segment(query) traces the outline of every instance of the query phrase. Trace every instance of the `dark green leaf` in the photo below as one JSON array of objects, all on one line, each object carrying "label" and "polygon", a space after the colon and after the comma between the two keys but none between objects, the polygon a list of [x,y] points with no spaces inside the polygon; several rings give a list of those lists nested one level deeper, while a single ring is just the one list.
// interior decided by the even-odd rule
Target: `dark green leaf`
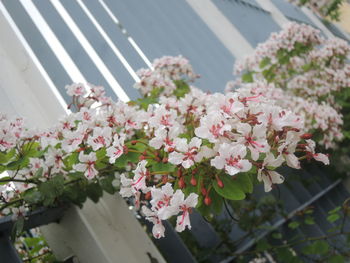
[{"label": "dark green leaf", "polygon": [[23,193],[23,197],[24,201],[30,204],[37,204],[42,201],[42,196],[40,192],[37,189],[33,188],[28,190]]},{"label": "dark green leaf", "polygon": [[100,180],[100,184],[103,190],[110,194],[114,194],[116,191],[116,190],[112,183],[115,178],[114,176],[109,176],[105,177]]},{"label": "dark green leaf", "polygon": [[309,255],[314,254],[322,255],[326,254],[329,250],[329,246],[327,242],[323,240],[318,240],[313,243],[303,248],[302,251],[303,253]]},{"label": "dark green leaf", "polygon": [[219,187],[216,180],[213,181],[213,186],[216,192],[223,197],[232,200],[243,200],[245,197],[244,189],[242,189],[241,182],[237,179],[234,177],[228,176],[230,175],[222,174],[224,175],[220,175],[220,178],[224,184],[224,187],[222,188]]},{"label": "dark green leaf", "polygon": [[341,255],[334,255],[329,258],[329,263],[344,263],[345,261],[344,257]]},{"label": "dark green leaf", "polygon": [[14,242],[15,242],[17,236],[18,236],[22,233],[24,225],[24,217],[19,217],[15,223],[14,224],[12,228],[11,235],[11,241]]},{"label": "dark green leaf", "polygon": [[102,195],[103,195],[103,191],[101,187],[98,182],[94,182],[96,183],[91,183],[87,185],[87,195],[93,202],[97,203]]},{"label": "dark green leaf", "polygon": [[38,188],[43,198],[43,203],[45,206],[49,206],[53,204],[56,198],[63,194],[64,186],[64,179],[63,175],[56,175],[49,180],[40,184]]}]

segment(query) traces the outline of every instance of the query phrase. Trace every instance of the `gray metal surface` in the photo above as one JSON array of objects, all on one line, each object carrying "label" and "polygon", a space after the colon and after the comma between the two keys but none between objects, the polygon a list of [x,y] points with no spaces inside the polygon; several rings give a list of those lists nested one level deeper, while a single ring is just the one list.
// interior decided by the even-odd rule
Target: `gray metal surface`
[{"label": "gray metal surface", "polygon": [[265,41],[269,37],[270,33],[277,31],[281,29],[277,23],[272,19],[271,14],[263,9],[256,3],[247,3],[241,0],[213,0],[214,3],[227,18],[241,33],[248,41],[252,46],[256,46],[257,44]]},{"label": "gray metal surface", "polygon": [[305,23],[311,25],[315,27],[317,27],[318,26],[314,25],[312,21],[303,13],[299,7],[291,3],[286,0],[271,0],[280,11],[289,19],[293,21],[301,23]]},{"label": "gray metal surface", "polygon": [[105,1],[116,17],[120,20],[122,24],[139,45],[150,60],[166,55],[182,55],[188,58],[192,64],[196,72],[203,76],[195,83],[204,90],[217,91],[223,91],[227,81],[232,79],[232,70],[234,59],[230,53],[201,19],[184,0],[171,1],[167,0],[146,0],[142,1],[134,0],[122,1],[108,0]]}]

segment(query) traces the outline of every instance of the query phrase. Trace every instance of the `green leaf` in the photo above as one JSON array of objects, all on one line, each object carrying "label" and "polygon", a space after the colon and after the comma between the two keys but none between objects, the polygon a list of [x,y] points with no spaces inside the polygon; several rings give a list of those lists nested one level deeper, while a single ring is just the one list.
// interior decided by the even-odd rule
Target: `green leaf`
[{"label": "green leaf", "polygon": [[99,181],[101,186],[103,190],[110,194],[114,194],[116,191],[116,190],[112,183],[115,178],[114,176],[107,176],[103,178]]},{"label": "green leaf", "polygon": [[327,217],[327,220],[332,223],[336,221],[340,218],[340,215],[335,213],[336,214],[332,214]]},{"label": "green leaf", "polygon": [[29,159],[27,157],[23,156],[21,157],[15,161],[13,161],[7,164],[6,168],[9,170],[14,170],[21,169],[29,165]]},{"label": "green leaf", "polygon": [[278,232],[274,233],[273,232],[272,237],[275,239],[282,239],[282,234],[280,233],[276,233]]},{"label": "green leaf", "polygon": [[344,263],[345,261],[344,257],[341,255],[334,255],[330,257],[328,262],[331,263]]},{"label": "green leaf", "polygon": [[36,177],[42,177],[43,173],[43,167],[41,167],[36,171],[35,176]]},{"label": "green leaf", "polygon": [[300,223],[296,221],[294,221],[288,224],[288,226],[289,228],[294,229],[298,228],[300,225]]},{"label": "green leaf", "polygon": [[329,211],[328,214],[332,214],[337,212],[341,210],[341,207],[339,206]]},{"label": "green leaf", "polygon": [[82,208],[82,204],[86,201],[87,197],[86,191],[84,185],[80,184],[70,184],[72,185],[68,185],[64,188],[64,192],[63,194],[66,199],[76,205]]},{"label": "green leaf", "polygon": [[141,109],[147,110],[149,105],[152,104],[156,103],[158,102],[157,98],[153,97],[144,97],[146,98],[139,99],[136,101],[137,105],[139,105]]},{"label": "green leaf", "polygon": [[239,178],[237,177],[232,177],[226,174],[222,174],[224,175],[220,175],[220,178],[224,184],[224,187],[222,188],[219,187],[216,180],[213,181],[213,186],[216,192],[223,197],[232,200],[243,200],[245,197],[244,189],[249,187],[242,187],[242,182],[236,178]]},{"label": "green leaf", "polygon": [[0,152],[0,164],[6,164],[14,157],[16,152],[15,149],[11,149],[10,151],[6,153]]},{"label": "green leaf", "polygon": [[292,253],[290,248],[277,248],[276,251],[278,262],[289,263],[302,263],[303,261],[301,260],[296,256]]},{"label": "green leaf", "polygon": [[41,193],[36,189],[34,188],[28,190],[23,193],[23,197],[24,201],[30,204],[37,204],[41,202],[43,200],[42,197]]},{"label": "green leaf", "polygon": [[22,233],[24,225],[24,217],[19,217],[15,223],[14,224],[11,231],[11,235],[10,237],[12,242],[15,242],[17,236],[18,236]]},{"label": "green leaf", "polygon": [[0,177],[2,178],[0,180],[5,180],[4,182],[2,182],[0,181],[0,184],[0,185],[4,185],[9,183],[9,181],[6,181],[10,179],[12,178],[8,176],[4,177]]},{"label": "green leaf", "polygon": [[173,93],[177,98],[181,98],[185,96],[186,94],[190,92],[190,88],[188,84],[185,81],[181,80],[175,80],[174,82],[177,88],[175,89]]},{"label": "green leaf", "polygon": [[267,240],[263,239],[259,240],[257,243],[256,250],[262,252],[270,248],[271,246],[268,242]]},{"label": "green leaf", "polygon": [[136,163],[140,160],[139,159],[140,154],[139,153],[131,152],[126,153],[128,154],[124,154],[117,159],[116,158],[115,166],[119,168],[125,168],[125,167],[128,163],[129,162]]},{"label": "green leaf", "polygon": [[310,216],[307,216],[304,221],[304,223],[308,225],[312,225],[315,224],[314,218]]},{"label": "green leaf", "polygon": [[98,182],[94,182],[87,185],[87,195],[93,202],[97,203],[102,195],[103,195],[103,191],[101,187]]},{"label": "green leaf", "polygon": [[76,152],[75,152],[71,154],[63,160],[65,166],[67,171],[72,170],[73,165],[78,163],[79,161],[79,154]]},{"label": "green leaf", "polygon": [[246,83],[252,83],[254,80],[253,76],[253,72],[248,72],[242,75],[242,81]]},{"label": "green leaf", "polygon": [[152,167],[152,171],[154,172],[158,171],[156,172],[174,172],[176,167],[176,166],[170,163],[166,163],[159,162],[155,163]]},{"label": "green leaf", "polygon": [[264,57],[261,61],[259,65],[259,66],[261,69],[265,67],[269,64],[270,64],[271,60],[269,57]]},{"label": "green leaf", "polygon": [[64,179],[63,175],[56,175],[49,180],[40,184],[38,188],[43,198],[43,202],[44,206],[49,206],[53,204],[56,198],[63,194],[64,186]]},{"label": "green leaf", "polygon": [[329,249],[329,245],[326,241],[322,240],[318,240],[313,243],[303,248],[302,251],[303,253],[308,255],[315,254],[323,255],[327,253],[328,253]]}]

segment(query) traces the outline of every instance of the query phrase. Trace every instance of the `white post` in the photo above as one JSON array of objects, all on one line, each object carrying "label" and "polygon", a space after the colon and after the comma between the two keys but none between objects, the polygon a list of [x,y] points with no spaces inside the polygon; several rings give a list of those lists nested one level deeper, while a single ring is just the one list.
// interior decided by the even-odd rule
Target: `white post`
[{"label": "white post", "polygon": [[[106,194],[97,205],[88,200],[81,209],[73,207],[68,210],[59,224],[51,224],[41,228],[52,249],[60,260],[75,254],[81,263],[108,263],[125,262],[129,263],[150,262],[147,252],[160,263],[165,262],[161,255],[141,226],[122,198]],[[17,114],[26,118],[32,126],[43,127],[48,127],[57,121],[59,117],[66,113],[62,99],[54,88],[52,83],[39,64],[36,64],[31,50],[24,48],[28,46],[3,6],[0,1],[0,34],[3,40],[0,44],[0,56],[1,60],[0,77],[0,111],[6,111],[10,114]]]}]

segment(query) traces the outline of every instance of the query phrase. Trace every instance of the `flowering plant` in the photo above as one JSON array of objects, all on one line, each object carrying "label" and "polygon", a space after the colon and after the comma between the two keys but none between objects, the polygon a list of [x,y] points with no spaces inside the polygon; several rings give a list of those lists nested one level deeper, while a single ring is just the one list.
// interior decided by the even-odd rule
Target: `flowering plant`
[{"label": "flowering plant", "polygon": [[342,131],[344,124],[342,110],[344,106],[343,114],[347,112],[347,101],[350,94],[350,65],[346,62],[350,52],[350,46],[343,40],[337,38],[331,39],[324,39],[319,31],[307,25],[294,23],[288,23],[281,32],[272,34],[268,40],[258,45],[254,54],[235,64],[235,73],[241,75],[241,79],[232,84],[227,89],[241,82],[252,83],[262,82],[261,86],[254,85],[254,93],[261,94],[275,100],[276,104],[284,108],[291,109],[297,114],[303,116],[305,122],[304,131],[315,134],[316,141],[328,148],[336,148],[339,141],[348,136],[347,132]]},{"label": "flowering plant", "polygon": [[133,198],[136,207],[140,208],[145,217],[154,224],[153,233],[156,238],[164,237],[164,227],[161,221],[177,215],[176,230],[180,232],[191,227],[189,215],[194,207],[203,214],[221,211],[223,199],[240,200],[253,191],[253,184],[263,182],[265,191],[269,191],[277,184],[283,183],[284,178],[276,169],[284,164],[300,170],[300,160],[305,159],[314,159],[328,165],[328,156],[315,152],[315,143],[304,130],[305,121],[303,116],[276,105],[276,101],[256,93],[245,84],[233,92],[208,94],[188,84],[198,77],[187,60],[180,56],[160,58],[154,61],[152,69],[138,71],[141,81],[135,85],[144,97],[127,103],[106,97],[102,87],[92,85],[76,84],[65,87],[74,100],[68,107],[75,111],[59,121],[57,125],[45,131],[36,131],[25,128],[21,119],[9,120],[3,115],[0,119],[0,172],[9,171],[9,176],[0,178],[0,215],[12,215],[20,227],[28,210],[41,206],[51,206],[67,202],[81,206],[88,196],[96,203],[105,191],[112,194],[118,190],[123,197]]}]

